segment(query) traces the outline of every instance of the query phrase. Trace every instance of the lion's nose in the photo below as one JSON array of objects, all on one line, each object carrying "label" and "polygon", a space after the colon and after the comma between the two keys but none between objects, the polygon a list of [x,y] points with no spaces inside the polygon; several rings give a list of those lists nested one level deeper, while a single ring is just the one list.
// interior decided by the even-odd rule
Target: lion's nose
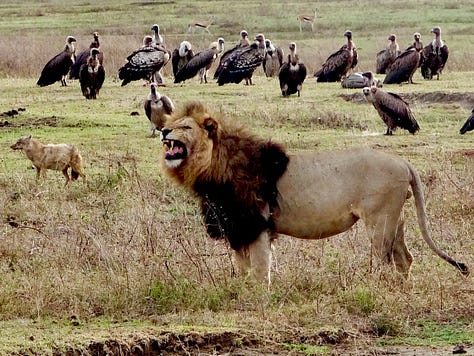
[{"label": "lion's nose", "polygon": [[163,128],[161,132],[162,139],[165,139],[168,134],[172,131],[171,129]]}]

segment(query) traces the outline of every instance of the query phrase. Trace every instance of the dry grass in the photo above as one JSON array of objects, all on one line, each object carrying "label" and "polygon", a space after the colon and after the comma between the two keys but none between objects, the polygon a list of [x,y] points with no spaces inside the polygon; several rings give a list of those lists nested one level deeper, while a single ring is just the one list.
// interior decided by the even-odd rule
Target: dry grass
[{"label": "dry grass", "polygon": [[[157,14],[145,14],[146,2],[129,12],[120,1],[105,1],[98,15],[105,19],[101,33],[108,77],[97,101],[85,102],[76,81],[64,89],[56,85],[40,89],[34,85],[44,63],[62,47],[65,36],[77,30],[79,50],[89,44],[93,24],[88,23],[94,4],[88,3],[67,10],[59,1],[49,1],[39,7],[34,4],[0,8],[11,15],[28,12],[37,28],[24,55],[16,45],[20,31],[15,16],[6,17],[13,29],[0,28],[0,62],[1,112],[22,106],[27,110],[14,117],[1,117],[0,134],[0,320],[52,320],[60,327],[73,315],[86,325],[102,320],[128,321],[149,319],[164,330],[178,326],[191,331],[200,328],[245,329],[278,344],[330,344],[330,338],[322,338],[320,330],[348,344],[352,350],[364,351],[377,338],[419,336],[426,321],[454,327],[459,324],[471,337],[473,332],[474,277],[464,278],[431,252],[420,236],[412,200],[405,208],[407,242],[415,258],[410,279],[402,282],[393,272],[379,269],[361,224],[338,236],[318,241],[304,241],[282,236],[276,241],[271,291],[236,277],[229,247],[207,237],[194,197],[165,181],[158,169],[159,142],[148,137],[148,123],[141,107],[149,89],[137,81],[121,88],[115,77],[127,54],[138,46]],[[373,55],[383,44],[395,21],[405,18],[399,37],[406,43],[416,29],[428,37],[428,27],[447,13],[446,40],[454,52],[440,81],[425,82],[417,72],[414,80],[420,84],[386,87],[407,97],[422,129],[415,137],[399,130],[390,138],[381,135],[386,129],[373,108],[363,101],[342,99],[341,94],[352,96],[356,91],[342,89],[339,83],[317,84],[310,76],[305,83],[302,97],[281,98],[276,79],[266,79],[258,70],[254,87],[201,85],[192,80],[180,86],[171,85],[170,65],[164,71],[167,87],[160,89],[179,105],[188,100],[200,99],[259,134],[283,143],[289,150],[328,149],[368,146],[401,155],[416,166],[423,180],[432,236],[442,249],[474,269],[474,244],[472,240],[474,205],[474,160],[472,154],[472,135],[459,136],[458,131],[474,104],[472,95],[474,79],[465,40],[473,41],[464,19],[473,7],[467,0],[433,10],[427,23],[418,23],[420,15],[433,7],[422,2],[415,17],[412,2],[377,1],[374,6],[357,6],[349,19],[341,17],[340,1],[329,2],[314,33],[299,33],[298,22],[277,22],[291,12],[286,1],[277,2],[268,17],[257,3],[245,3],[257,11],[241,21],[224,19],[228,8],[219,7],[220,1],[195,4],[165,1],[155,5],[161,9],[168,5],[159,21],[170,49],[184,39],[185,23],[212,8],[218,17],[212,36],[200,34],[191,37],[196,50],[223,34],[230,48],[243,27],[251,33],[265,32],[283,46],[295,39],[311,73],[341,41],[343,31],[350,25],[360,50],[361,70],[373,68]],[[29,161],[8,147],[28,132],[46,142],[68,142],[78,146],[86,163],[87,179],[64,188],[61,173],[48,171],[48,178],[36,185]],[[77,12],[78,26],[58,21],[64,11]],[[44,346],[32,341],[32,345],[47,351],[65,335],[54,337]],[[392,6],[391,18],[380,18],[381,8]],[[12,350],[24,348],[28,335],[18,332],[22,339]],[[290,8],[296,13],[304,13],[309,3]],[[460,336],[445,340],[444,344],[465,340]],[[140,112],[139,117],[130,117],[131,110]],[[93,330],[84,340],[94,340]]]}]

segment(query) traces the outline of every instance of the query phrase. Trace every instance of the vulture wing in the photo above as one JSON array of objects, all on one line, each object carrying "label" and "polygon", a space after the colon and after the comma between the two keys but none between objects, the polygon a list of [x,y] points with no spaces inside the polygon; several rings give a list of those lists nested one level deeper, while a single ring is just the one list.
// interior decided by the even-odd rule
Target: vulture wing
[{"label": "vulture wing", "polygon": [[64,51],[55,56],[50,60],[47,63],[44,67],[40,76],[39,80],[37,81],[37,85],[42,86],[47,86],[61,80],[63,75],[66,75],[69,71],[73,62],[72,57],[72,53]]},{"label": "vulture wing", "polygon": [[407,130],[413,134],[419,130],[419,126],[407,103],[397,94],[378,90],[375,96],[375,100],[374,105],[384,121],[386,122],[390,121],[394,122],[396,126]]},{"label": "vulture wing", "polygon": [[175,76],[175,83],[179,83],[192,78],[197,75],[200,69],[205,67],[209,64],[215,59],[216,55],[215,50],[208,49],[198,53],[193,57],[189,61],[189,62],[178,71]]},{"label": "vulture wing", "polygon": [[149,78],[152,73],[156,72],[168,62],[170,56],[169,53],[153,47],[146,47],[136,51],[127,57],[128,62],[119,69],[119,78],[123,80],[121,86],[124,86],[130,82],[136,80],[145,79]]},{"label": "vulture wing", "polygon": [[322,68],[313,75],[318,78],[317,79],[318,82],[332,82],[339,81],[344,74],[345,74],[352,64],[352,59],[350,53],[347,49],[343,47],[339,50],[328,57],[325,63],[323,63]]},{"label": "vulture wing", "polygon": [[76,60],[75,61],[72,65],[69,74],[69,78],[72,79],[79,79],[79,71],[82,65],[87,63],[87,60],[90,54],[90,49],[86,49],[81,52],[76,56]]},{"label": "vulture wing", "polygon": [[388,69],[388,73],[385,78],[383,84],[390,84],[401,83],[409,81],[412,75],[417,69],[420,57],[419,53],[416,49],[412,47],[402,52],[393,62]]},{"label": "vulture wing", "polygon": [[460,130],[460,134],[465,134],[466,132],[474,130],[474,109],[473,109],[470,116],[464,124]]}]

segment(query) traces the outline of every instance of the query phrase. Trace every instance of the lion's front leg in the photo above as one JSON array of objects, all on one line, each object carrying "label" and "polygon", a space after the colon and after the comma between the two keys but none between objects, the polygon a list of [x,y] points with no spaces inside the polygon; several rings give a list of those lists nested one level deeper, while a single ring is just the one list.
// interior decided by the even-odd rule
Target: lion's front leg
[{"label": "lion's front leg", "polygon": [[256,241],[255,241],[249,245],[249,253],[251,269],[251,272],[255,278],[259,281],[265,281],[269,287],[271,281],[270,276],[271,265],[272,257],[271,238],[268,232],[262,232]]}]

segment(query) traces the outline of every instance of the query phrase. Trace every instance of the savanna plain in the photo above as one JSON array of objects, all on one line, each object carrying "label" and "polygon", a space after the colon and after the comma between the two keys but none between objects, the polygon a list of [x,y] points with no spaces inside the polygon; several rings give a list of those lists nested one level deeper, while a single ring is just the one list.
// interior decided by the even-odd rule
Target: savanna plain
[{"label": "savanna plain", "polygon": [[[169,183],[160,172],[158,158],[162,153],[160,138],[152,138],[142,104],[150,89],[144,81],[135,81],[122,88],[116,74],[130,52],[138,48],[154,23],[159,24],[166,46],[172,50],[186,38],[197,52],[222,36],[228,49],[236,43],[243,28],[253,37],[260,32],[287,51],[289,41],[296,41],[301,60],[309,68],[301,97],[282,98],[277,78],[265,78],[260,67],[254,74],[254,85],[201,83],[196,78],[174,85],[170,63],[162,70],[166,86],[158,88],[178,105],[197,99],[261,136],[283,143],[289,151],[338,149],[365,146],[399,155],[414,165],[422,179],[432,237],[443,250],[474,269],[473,217],[474,213],[474,132],[458,133],[474,106],[473,26],[474,4],[468,0],[412,1],[205,1],[32,1],[0,1],[0,191],[0,355],[155,355],[206,354],[258,355],[262,354],[325,355],[450,355],[459,343],[468,354],[474,354],[474,283],[432,253],[421,236],[411,198],[404,210],[407,243],[414,257],[410,278],[404,282],[395,272],[379,273],[364,226],[357,224],[348,231],[330,239],[303,241],[281,235],[275,243],[272,284],[270,288],[237,277],[230,247],[207,237],[196,200],[184,190]],[[317,83],[312,75],[329,55],[344,43],[344,31],[350,29],[359,54],[358,71],[375,70],[375,54],[386,46],[388,34],[396,33],[401,49],[411,44],[413,32],[420,32],[425,45],[433,38],[429,30],[438,24],[451,53],[440,80],[425,81],[418,70],[413,84],[387,85],[382,89],[398,93],[407,100],[421,128],[415,136],[398,129],[392,137],[384,136],[386,128],[373,107],[364,100],[361,89],[343,89],[339,83]],[[76,36],[78,51],[88,47],[94,31],[99,31],[107,79],[96,101],[84,99],[77,81],[40,88],[35,84],[45,63],[62,49],[67,35]],[[20,152],[9,148],[19,137],[30,134],[45,143],[69,143],[78,147],[84,157],[86,178],[65,186],[62,173],[53,171],[37,183],[30,161]],[[213,16],[208,32],[185,33],[189,22],[207,20]],[[313,32],[307,24],[300,33],[297,15],[318,13]]]}]

